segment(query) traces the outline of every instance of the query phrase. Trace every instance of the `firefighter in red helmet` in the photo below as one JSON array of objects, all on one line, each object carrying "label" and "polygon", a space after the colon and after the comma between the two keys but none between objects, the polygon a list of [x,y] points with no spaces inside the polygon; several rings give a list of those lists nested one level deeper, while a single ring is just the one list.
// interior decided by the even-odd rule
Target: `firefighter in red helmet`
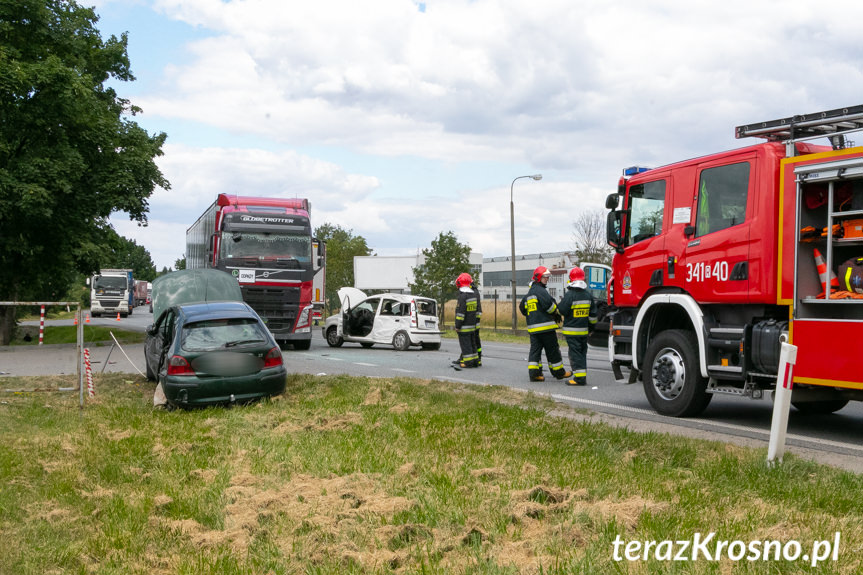
[{"label": "firefighter in red helmet", "polygon": [[527,327],[530,338],[530,348],[528,360],[528,371],[530,381],[544,381],[541,358],[544,349],[552,376],[558,379],[569,378],[573,373],[565,371],[556,334],[560,318],[555,301],[548,293],[546,287],[551,274],[545,266],[539,266],[534,271],[529,291],[521,301],[519,305],[520,312],[527,318]]},{"label": "firefighter in red helmet", "polygon": [[586,385],[588,337],[597,322],[596,304],[587,288],[584,271],[576,265],[569,273],[569,282],[565,293],[558,307],[563,319],[562,333],[565,337],[568,345],[568,353],[573,376],[566,384],[571,385]]},{"label": "firefighter in red helmet", "polygon": [[478,367],[482,365],[482,346],[479,332],[480,328],[482,313],[481,294],[474,280],[470,285],[476,296],[477,300],[476,327],[473,338],[474,338],[474,345],[477,352],[477,365]]},{"label": "firefighter in red helmet", "polygon": [[462,368],[478,367],[479,358],[476,347],[475,334],[477,327],[478,298],[475,292],[471,287],[473,280],[468,273],[462,273],[457,277],[455,284],[458,290],[458,297],[455,312],[455,326],[461,351],[461,357],[456,364]]}]

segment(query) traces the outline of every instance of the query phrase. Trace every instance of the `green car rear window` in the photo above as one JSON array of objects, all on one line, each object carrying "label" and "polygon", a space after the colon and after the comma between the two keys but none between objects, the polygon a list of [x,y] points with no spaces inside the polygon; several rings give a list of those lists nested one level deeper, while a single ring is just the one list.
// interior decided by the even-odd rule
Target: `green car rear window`
[{"label": "green car rear window", "polygon": [[184,351],[191,352],[209,351],[249,345],[259,345],[266,342],[268,338],[264,328],[259,322],[249,318],[233,318],[229,319],[219,319],[202,321],[188,324],[183,328],[181,346]]}]

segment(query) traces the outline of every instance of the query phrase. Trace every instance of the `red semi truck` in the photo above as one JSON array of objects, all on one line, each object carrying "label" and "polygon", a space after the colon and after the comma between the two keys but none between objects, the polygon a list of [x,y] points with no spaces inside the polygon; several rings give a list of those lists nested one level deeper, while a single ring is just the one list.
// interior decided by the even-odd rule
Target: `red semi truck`
[{"label": "red semi truck", "polygon": [[232,274],[238,280],[244,299],[261,317],[280,344],[292,344],[295,349],[310,348],[314,301],[313,281],[316,274],[325,274],[324,246],[314,238],[310,221],[310,205],[308,199],[296,199],[253,197],[219,194],[216,200],[186,232],[186,256],[188,268],[216,268]]},{"label": "red semi truck", "polygon": [[[693,416],[704,410],[715,393],[760,398],[775,387],[781,340],[798,347],[792,404],[801,411],[830,413],[863,396],[863,372],[856,360],[863,354],[863,149],[849,145],[846,134],[863,130],[863,105],[737,127],[736,137],[764,137],[764,143],[651,169],[625,169],[616,193],[608,196],[607,242],[616,250],[609,292],[609,358],[617,380],[640,381],[654,410],[670,416]],[[815,145],[811,141],[826,138],[831,145]]]}]

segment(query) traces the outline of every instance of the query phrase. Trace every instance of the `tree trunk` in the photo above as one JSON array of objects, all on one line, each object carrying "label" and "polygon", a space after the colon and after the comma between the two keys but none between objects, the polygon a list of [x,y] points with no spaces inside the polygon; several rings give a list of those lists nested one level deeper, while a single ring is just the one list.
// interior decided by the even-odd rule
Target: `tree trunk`
[{"label": "tree trunk", "polygon": [[15,326],[15,306],[0,306],[0,345],[6,346],[10,344],[12,338],[12,334]]}]

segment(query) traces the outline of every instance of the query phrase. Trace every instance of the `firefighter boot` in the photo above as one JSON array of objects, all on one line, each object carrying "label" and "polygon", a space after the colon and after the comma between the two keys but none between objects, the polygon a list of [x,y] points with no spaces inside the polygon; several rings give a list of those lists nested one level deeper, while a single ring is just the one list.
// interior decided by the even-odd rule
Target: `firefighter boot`
[{"label": "firefighter boot", "polygon": [[553,375],[557,379],[570,379],[573,375],[572,371],[567,371],[563,368],[556,370],[552,370]]},{"label": "firefighter boot", "polygon": [[544,375],[541,370],[530,370],[529,377],[530,381],[535,382],[541,382],[545,381]]},{"label": "firefighter boot", "polygon": [[569,379],[566,383],[567,385],[572,386],[585,386],[587,385],[586,381],[586,377],[575,377],[571,379]]}]

